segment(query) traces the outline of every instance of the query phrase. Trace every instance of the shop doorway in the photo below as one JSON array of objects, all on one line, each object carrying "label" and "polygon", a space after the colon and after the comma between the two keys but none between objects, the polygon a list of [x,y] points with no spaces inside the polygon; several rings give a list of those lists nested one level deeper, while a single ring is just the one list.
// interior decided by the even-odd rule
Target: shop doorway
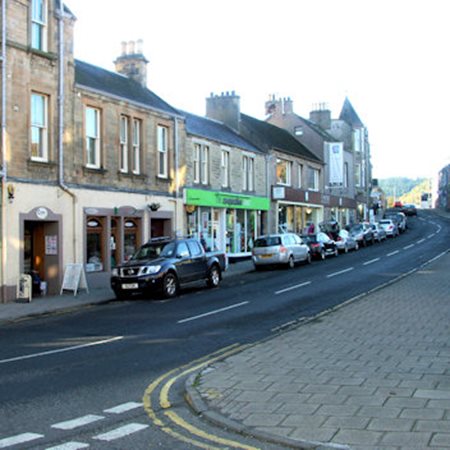
[{"label": "shop doorway", "polygon": [[161,237],[166,236],[171,236],[172,232],[171,227],[171,219],[151,218],[151,238]]},{"label": "shop doorway", "polygon": [[42,221],[24,220],[23,245],[23,273],[31,274],[33,279],[33,295],[43,294],[56,295],[59,291],[59,281],[60,277],[59,258],[59,223],[50,221],[46,222]]}]

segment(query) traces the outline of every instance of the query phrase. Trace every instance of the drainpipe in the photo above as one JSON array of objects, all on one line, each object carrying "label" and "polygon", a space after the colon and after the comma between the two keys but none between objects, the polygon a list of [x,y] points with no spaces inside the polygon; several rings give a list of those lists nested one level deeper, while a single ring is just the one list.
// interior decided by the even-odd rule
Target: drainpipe
[{"label": "drainpipe", "polygon": [[1,166],[0,171],[1,182],[0,228],[1,247],[0,274],[0,279],[1,299],[6,302],[6,272],[7,248],[6,217],[6,186],[7,176],[6,153],[6,90],[6,61],[7,57],[6,52],[6,6],[7,0],[2,0],[1,13],[2,20],[1,25],[2,29],[1,40],[1,99],[1,149],[0,162]]},{"label": "drainpipe", "polygon": [[177,230],[178,224],[178,216],[179,190],[179,186],[180,182],[179,177],[179,143],[178,122],[178,118],[174,116],[174,153],[175,185],[175,199],[170,201],[174,202],[174,206],[175,214],[174,218],[175,222],[175,236],[178,236],[180,233],[178,229]]},{"label": "drainpipe", "polygon": [[59,37],[59,47],[58,52],[59,58],[58,91],[58,184],[61,189],[69,195],[72,199],[73,241],[72,239],[73,251],[73,261],[77,262],[76,247],[76,205],[77,197],[67,186],[64,181],[64,145],[63,141],[64,137],[64,129],[65,125],[64,120],[64,111],[65,95],[64,91],[65,87],[64,82],[64,67],[65,63],[64,40],[64,16],[63,1],[59,0],[59,15],[58,19]]}]

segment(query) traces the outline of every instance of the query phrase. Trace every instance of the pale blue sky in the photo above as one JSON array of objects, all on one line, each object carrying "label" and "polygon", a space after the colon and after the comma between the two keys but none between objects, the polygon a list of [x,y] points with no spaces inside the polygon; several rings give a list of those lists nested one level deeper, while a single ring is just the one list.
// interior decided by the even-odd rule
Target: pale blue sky
[{"label": "pale blue sky", "polygon": [[328,104],[334,117],[338,116],[346,94],[369,130],[374,177],[383,178],[391,176],[434,176],[443,165],[450,163],[450,149],[446,134],[450,116],[450,66],[448,62],[448,45],[450,41],[447,0],[231,0],[224,1],[209,0],[65,0],[77,19],[75,27],[75,57],[113,71],[113,60],[121,53],[121,41],[144,39],[144,55],[150,60],[148,67],[148,87],[175,107],[201,115],[205,114],[205,98],[211,94],[234,90],[241,98],[241,112],[263,119],[265,102],[270,94],[293,98],[296,113],[307,118],[313,104],[324,102]]}]

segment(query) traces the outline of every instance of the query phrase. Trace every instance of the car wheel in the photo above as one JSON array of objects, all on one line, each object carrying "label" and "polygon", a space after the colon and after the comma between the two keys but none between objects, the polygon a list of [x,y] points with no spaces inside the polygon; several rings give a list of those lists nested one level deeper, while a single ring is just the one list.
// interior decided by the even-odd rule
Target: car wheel
[{"label": "car wheel", "polygon": [[326,255],[324,250],[321,250],[320,254],[320,258],[321,260],[325,260],[326,259]]},{"label": "car wheel", "polygon": [[355,249],[354,247],[355,251],[359,250],[359,245],[357,241],[355,244]]},{"label": "car wheel", "polygon": [[172,273],[167,273],[164,277],[163,282],[163,286],[162,288],[164,297],[166,298],[170,298],[175,297],[178,291],[178,281],[176,275]]},{"label": "car wheel", "polygon": [[207,286],[211,288],[217,287],[219,285],[221,277],[220,271],[219,267],[215,264],[210,268],[207,279]]},{"label": "car wheel", "polygon": [[335,249],[334,255],[335,257],[339,256],[339,251],[337,247]]},{"label": "car wheel", "polygon": [[307,254],[306,262],[307,264],[311,264],[312,260],[311,254],[309,251]]},{"label": "car wheel", "polygon": [[349,250],[347,244],[346,244],[344,248],[344,253],[348,253]]},{"label": "car wheel", "polygon": [[290,269],[294,268],[295,264],[294,260],[292,255],[291,255],[288,260],[287,267]]}]

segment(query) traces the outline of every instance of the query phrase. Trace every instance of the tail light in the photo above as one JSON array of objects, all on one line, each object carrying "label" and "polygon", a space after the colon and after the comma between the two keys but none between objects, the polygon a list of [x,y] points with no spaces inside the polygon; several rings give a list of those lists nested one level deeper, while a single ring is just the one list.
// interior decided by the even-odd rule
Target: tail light
[{"label": "tail light", "polygon": [[312,249],[313,248],[317,248],[320,247],[320,244],[316,243],[315,243],[311,244]]},{"label": "tail light", "polygon": [[287,252],[287,248],[283,246],[280,246],[280,253],[285,253]]},{"label": "tail light", "polygon": [[342,241],[342,237],[338,236],[336,240],[337,241]]}]

